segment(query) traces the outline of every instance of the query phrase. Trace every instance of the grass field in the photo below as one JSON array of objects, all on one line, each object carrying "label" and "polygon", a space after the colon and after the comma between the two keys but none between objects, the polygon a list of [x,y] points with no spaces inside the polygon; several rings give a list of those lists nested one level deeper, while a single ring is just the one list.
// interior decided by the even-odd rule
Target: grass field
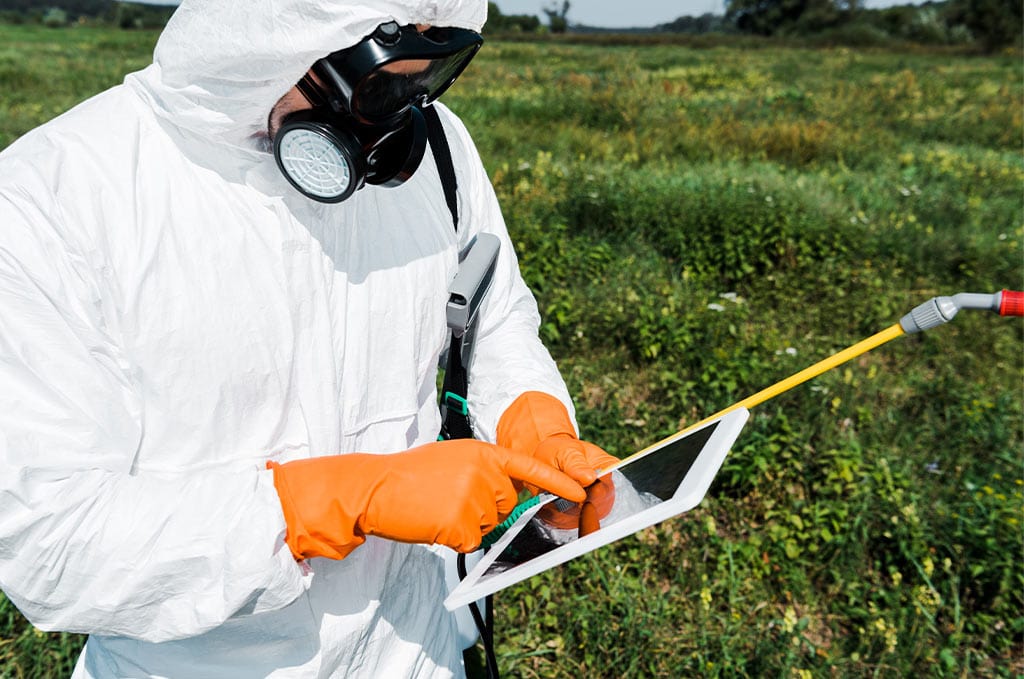
[{"label": "grass field", "polygon": [[[537,294],[544,319],[542,331],[577,399],[584,434],[618,455],[628,454],[868,336],[934,295],[1024,286],[1024,124],[1024,69],[1019,53],[983,58],[942,51],[889,52],[828,49],[538,44],[494,40],[445,99],[472,130],[501,200],[525,276]],[[706,500],[697,510],[502,593],[497,600],[499,659],[504,675],[519,677],[1016,677],[1024,673],[1024,452],[1024,323],[966,311],[948,326],[897,340],[757,408]],[[0,26],[0,146],[148,62],[154,33]],[[35,632],[6,600],[0,600],[0,677],[67,675],[82,638]]]}]

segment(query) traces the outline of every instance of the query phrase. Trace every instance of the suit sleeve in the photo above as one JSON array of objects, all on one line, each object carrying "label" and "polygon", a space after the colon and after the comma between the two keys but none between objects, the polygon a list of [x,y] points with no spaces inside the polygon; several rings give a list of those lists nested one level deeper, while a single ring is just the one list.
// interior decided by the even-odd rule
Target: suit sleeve
[{"label": "suit sleeve", "polygon": [[146,431],[129,357],[109,331],[102,309],[101,277],[61,237],[52,206],[40,206],[36,197],[0,194],[0,224],[4,224],[0,253],[0,587],[38,629],[131,637],[156,642],[197,635],[241,612],[253,613],[285,606],[303,591],[303,575],[282,541],[285,525],[270,472],[256,468],[223,472],[183,470],[166,474],[138,474],[133,468],[134,455]]}]

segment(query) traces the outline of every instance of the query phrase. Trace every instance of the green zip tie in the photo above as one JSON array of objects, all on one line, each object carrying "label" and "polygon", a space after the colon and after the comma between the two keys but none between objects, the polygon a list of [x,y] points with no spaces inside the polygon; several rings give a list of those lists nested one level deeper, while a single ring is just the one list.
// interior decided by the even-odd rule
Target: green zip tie
[{"label": "green zip tie", "polygon": [[533,496],[516,506],[508,517],[504,521],[483,537],[481,547],[485,549],[489,548],[502,537],[523,514],[528,510],[541,502],[540,496]]}]

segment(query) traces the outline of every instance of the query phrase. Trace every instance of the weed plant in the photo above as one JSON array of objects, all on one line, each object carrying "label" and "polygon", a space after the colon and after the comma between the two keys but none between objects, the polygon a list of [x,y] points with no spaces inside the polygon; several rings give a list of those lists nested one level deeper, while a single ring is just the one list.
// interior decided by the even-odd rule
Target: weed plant
[{"label": "weed plant", "polygon": [[[934,295],[1021,287],[1024,282],[1021,138],[1024,85],[1020,54],[976,57],[917,49],[904,52],[733,44],[629,46],[491,41],[445,100],[466,121],[479,146],[543,317],[541,330],[577,400],[582,433],[622,457],[860,340]],[[695,510],[514,587],[497,596],[498,658],[505,676],[522,677],[996,677],[1021,676],[1024,629],[1022,398],[1024,323],[966,311],[945,327],[903,337],[756,408],[705,502]],[[0,146],[148,61],[154,34],[0,26]],[[37,632],[4,599],[0,604],[0,676],[66,676],[82,638]]]}]

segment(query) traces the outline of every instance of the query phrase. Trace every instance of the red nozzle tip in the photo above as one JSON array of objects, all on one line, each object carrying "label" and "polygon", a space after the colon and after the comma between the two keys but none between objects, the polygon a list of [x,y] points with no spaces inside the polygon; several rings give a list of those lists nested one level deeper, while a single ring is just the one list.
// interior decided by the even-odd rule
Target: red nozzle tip
[{"label": "red nozzle tip", "polygon": [[1024,292],[1019,291],[1003,290],[1001,294],[1001,300],[999,310],[1000,316],[1024,316]]}]

